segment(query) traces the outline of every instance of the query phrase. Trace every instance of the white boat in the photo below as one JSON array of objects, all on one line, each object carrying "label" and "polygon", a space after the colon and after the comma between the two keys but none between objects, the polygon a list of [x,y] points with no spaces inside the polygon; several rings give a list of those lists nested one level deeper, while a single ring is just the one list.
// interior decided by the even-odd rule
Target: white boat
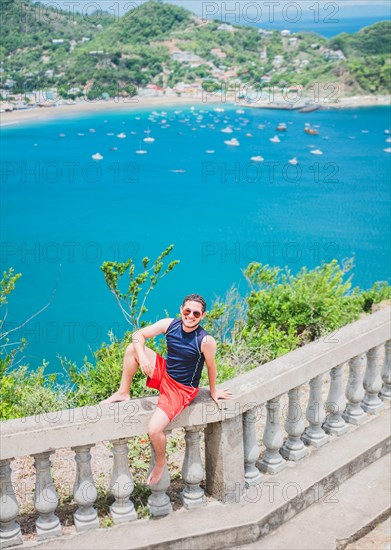
[{"label": "white boat", "polygon": [[112,132],[110,132],[105,134],[108,136],[112,136],[115,134]]},{"label": "white boat", "polygon": [[99,153],[95,153],[97,154],[92,155],[92,159],[97,160],[102,160],[103,158],[103,156]]},{"label": "white boat", "polygon": [[253,137],[251,133],[246,133],[246,137],[250,138]]},{"label": "white boat", "polygon": [[89,131],[90,133],[94,133],[97,131],[93,128],[90,128]]},{"label": "white boat", "polygon": [[155,140],[155,138],[151,137],[147,137],[143,139],[144,142],[149,143],[153,143]]},{"label": "white boat", "polygon": [[391,138],[387,138],[386,141],[387,143],[391,143]]},{"label": "white boat", "polygon": [[81,137],[85,136],[85,134],[83,133],[78,133],[77,135]]},{"label": "white boat", "polygon": [[234,132],[233,131],[231,127],[227,127],[223,129],[222,128],[221,132],[224,133],[230,134]]},{"label": "white boat", "polygon": [[213,154],[216,152],[213,150],[206,150],[205,152],[208,154]]},{"label": "white boat", "polygon": [[390,135],[391,131],[389,129],[385,129],[384,132],[384,133],[388,135],[389,133]]},{"label": "white boat", "polygon": [[279,137],[277,136],[272,137],[274,138],[270,138],[270,141],[274,143],[279,143],[280,141]]},{"label": "white boat", "polygon": [[288,161],[289,164],[293,165],[297,165],[298,163],[298,161],[296,157],[293,158]]},{"label": "white boat", "polygon": [[217,112],[224,112],[224,108],[215,108],[214,111]]},{"label": "white boat", "polygon": [[186,171],[182,169],[171,169],[173,170],[169,170],[170,172],[175,173],[185,173]]},{"label": "white boat", "polygon": [[318,155],[323,155],[323,152],[319,149],[314,149],[310,151],[311,154]]},{"label": "white boat", "polygon": [[243,114],[246,112],[244,110],[240,109],[236,110],[236,113],[239,114]]},{"label": "white boat", "polygon": [[251,161],[256,162],[260,162],[264,161],[264,158],[261,156],[253,156],[252,158],[251,156]]},{"label": "white boat", "polygon": [[125,133],[121,133],[117,135],[117,138],[124,139],[126,138],[126,134]]},{"label": "white boat", "polygon": [[135,153],[140,155],[147,154],[147,150],[138,149],[140,150],[136,150]]},{"label": "white boat", "polygon": [[385,147],[384,152],[391,153],[391,148],[386,148]]},{"label": "white boat", "polygon": [[229,146],[238,146],[240,145],[239,141],[235,138],[230,139],[232,140],[225,140],[224,143]]}]

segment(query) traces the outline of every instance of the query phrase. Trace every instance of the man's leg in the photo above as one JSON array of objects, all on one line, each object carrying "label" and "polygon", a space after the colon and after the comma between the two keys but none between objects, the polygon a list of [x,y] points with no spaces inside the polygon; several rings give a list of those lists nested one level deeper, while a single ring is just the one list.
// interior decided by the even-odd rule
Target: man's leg
[{"label": "man's leg", "polygon": [[166,463],[166,437],[164,430],[170,422],[168,415],[161,409],[157,408],[149,423],[148,432],[155,454],[155,464],[153,469],[148,478],[147,483],[150,485],[156,485],[161,479]]},{"label": "man's leg", "polygon": [[[130,400],[129,390],[134,376],[139,366],[139,359],[134,345],[130,344],[126,349],[123,362],[122,376],[119,390],[110,397],[100,403],[112,403]],[[145,353],[154,366],[156,362],[156,352],[145,346]]]}]

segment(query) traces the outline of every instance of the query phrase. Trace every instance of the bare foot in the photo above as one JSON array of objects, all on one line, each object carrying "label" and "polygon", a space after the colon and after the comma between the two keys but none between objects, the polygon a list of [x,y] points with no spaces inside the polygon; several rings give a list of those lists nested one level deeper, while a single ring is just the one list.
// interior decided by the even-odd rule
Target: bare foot
[{"label": "bare foot", "polygon": [[129,401],[130,399],[130,395],[128,394],[117,391],[113,395],[106,399],[100,402],[100,404],[112,403]]},{"label": "bare foot", "polygon": [[163,465],[155,465],[153,469],[148,477],[147,482],[148,485],[154,485],[158,484],[162,477],[166,463],[165,461]]}]

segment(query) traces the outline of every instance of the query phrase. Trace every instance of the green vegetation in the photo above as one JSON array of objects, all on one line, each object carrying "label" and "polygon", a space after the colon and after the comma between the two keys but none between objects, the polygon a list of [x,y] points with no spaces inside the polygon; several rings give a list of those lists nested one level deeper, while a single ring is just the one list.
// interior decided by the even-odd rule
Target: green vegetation
[{"label": "green vegetation", "polygon": [[[290,271],[253,262],[243,271],[251,289],[247,295],[241,297],[235,288],[231,288],[223,299],[217,299],[206,318],[205,328],[215,336],[218,343],[217,353],[218,383],[223,382],[332,332],[370,312],[374,304],[391,299],[391,286],[379,281],[369,290],[352,289],[351,276],[352,264],[345,264],[342,268],[335,260],[309,271],[305,267],[294,276]],[[14,364],[14,360],[26,344],[8,341],[1,348],[1,404],[0,413],[3,420],[73,407],[96,404],[117,389],[121,378],[123,356],[131,338],[130,330],[120,341],[110,334],[108,344],[104,342],[94,354],[92,363],[85,359],[81,367],[63,358],[62,364],[70,380],[65,384],[59,385],[56,375],[45,375],[46,363],[34,372],[30,372],[27,365],[22,363]],[[102,267],[108,286],[118,301],[126,302],[135,327],[140,326],[141,312],[146,312],[145,305],[146,298],[159,279],[173,269],[177,261],[170,262],[163,271],[163,261],[173,249],[170,245],[157,259],[148,270],[149,259],[143,261],[144,271],[138,275],[134,274],[133,264],[105,263]],[[8,296],[14,289],[19,276],[10,271],[5,273],[1,285],[1,305],[6,305]],[[154,394],[153,390],[145,389],[145,378],[140,371],[135,376],[131,391],[131,397]],[[118,290],[121,278],[126,272],[131,279],[126,293]],[[147,344],[161,354],[165,353],[165,341],[151,341]],[[207,385],[207,372],[204,368],[202,383]]]},{"label": "green vegetation", "polygon": [[358,33],[350,35],[347,33],[343,33],[331,39],[329,43],[329,47],[334,50],[342,50],[346,56],[364,57],[370,55],[389,55],[390,51],[390,21],[383,21],[361,29]]},{"label": "green vegetation", "polygon": [[[0,52],[2,88],[12,96],[38,90],[55,89],[57,97],[70,98],[86,97],[91,100],[104,97],[134,96],[138,88],[153,84],[172,88],[180,82],[191,84],[196,82],[206,90],[215,91],[227,82],[249,84],[256,89],[271,85],[279,87],[297,85],[309,89],[316,82],[331,82],[343,84],[345,93],[388,93],[390,85],[390,41],[391,21],[380,22],[351,35],[344,33],[329,40],[314,33],[296,33],[294,43],[277,31],[263,36],[256,28],[233,25],[231,30],[219,30],[220,21],[204,22],[183,8],[150,0],[118,18],[108,13],[100,12],[85,14],[70,13],[27,0],[5,0],[1,5],[4,24],[0,42]],[[176,51],[189,52],[198,57],[197,61],[177,60],[172,54]],[[282,56],[282,61],[275,61],[276,56]]]},{"label": "green vegetation", "polygon": [[[170,245],[160,254],[151,267],[148,268],[150,261],[149,257],[142,258],[142,263],[144,271],[136,275],[135,272],[135,266],[131,257],[126,263],[114,262],[105,262],[101,267],[105,277],[106,283],[109,289],[114,295],[119,306],[126,319],[135,331],[140,325],[141,317],[148,311],[145,305],[147,299],[149,295],[154,289],[159,280],[166,276],[179,262],[179,260],[175,260],[168,263],[166,269],[162,272],[165,258],[172,252],[174,245]],[[129,279],[129,283],[126,292],[122,292],[119,287],[120,281],[126,274]],[[141,304],[139,301],[143,287],[145,288]],[[130,310],[128,311],[124,308],[123,304]]]}]

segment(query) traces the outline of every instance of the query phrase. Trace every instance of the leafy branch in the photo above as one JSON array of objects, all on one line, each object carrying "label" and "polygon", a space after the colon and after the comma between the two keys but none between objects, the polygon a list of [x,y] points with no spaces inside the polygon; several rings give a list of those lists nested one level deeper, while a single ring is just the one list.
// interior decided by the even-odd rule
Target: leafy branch
[{"label": "leafy branch", "polygon": [[[151,259],[145,256],[142,260],[143,271],[137,274],[135,272],[135,265],[131,258],[125,262],[114,262],[108,261],[103,263],[101,267],[109,290],[113,293],[122,313],[127,321],[135,329],[140,326],[141,317],[148,311],[145,304],[150,293],[155,287],[159,280],[166,276],[179,262],[179,260],[173,260],[164,268],[164,261],[174,248],[173,243],[159,255],[151,266]],[[122,292],[119,287],[121,279],[128,273],[129,283],[126,292]]]}]

